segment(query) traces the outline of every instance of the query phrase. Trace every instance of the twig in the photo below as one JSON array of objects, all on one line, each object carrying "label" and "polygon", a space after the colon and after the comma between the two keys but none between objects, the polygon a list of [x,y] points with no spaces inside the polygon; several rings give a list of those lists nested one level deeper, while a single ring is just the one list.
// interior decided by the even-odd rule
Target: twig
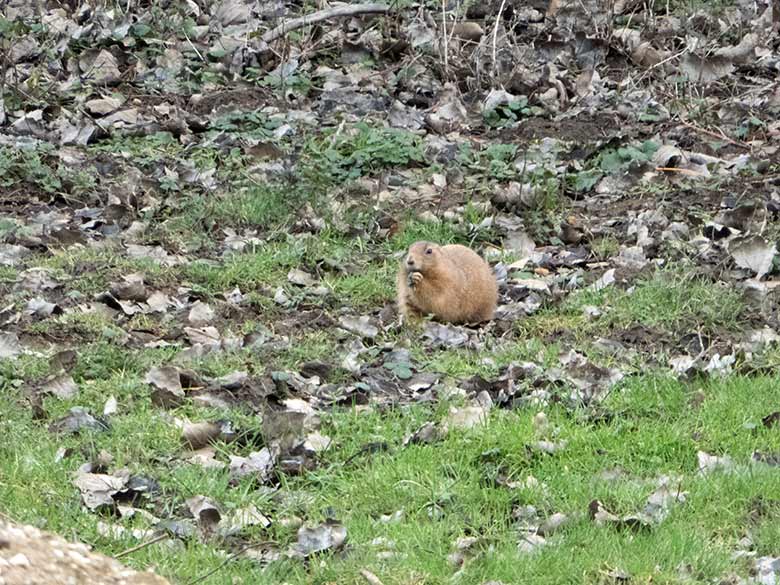
[{"label": "twig", "polygon": [[273,541],[261,541],[242,547],[240,550],[226,558],[222,563],[206,573],[187,582],[185,585],[194,585],[203,582],[211,576],[219,571],[230,562],[248,550],[264,545],[275,544]]},{"label": "twig", "polygon": [[382,581],[374,574],[366,569],[363,569],[359,572],[370,585],[383,585]]},{"label": "twig", "polygon": [[138,545],[121,552],[114,556],[114,558],[120,558],[133,553],[146,547],[165,539],[169,537],[167,533],[163,533],[149,540]]},{"label": "twig", "polygon": [[319,11],[300,17],[291,19],[268,31],[261,36],[261,40],[267,44],[286,35],[287,33],[312,24],[333,18],[366,14],[385,14],[390,10],[386,4],[362,4],[341,6]]},{"label": "twig", "polygon": [[690,169],[679,168],[675,167],[656,167],[654,171],[671,172],[675,172],[688,175],[695,176],[702,176],[702,173],[697,172]]},{"label": "twig", "polygon": [[189,45],[195,52],[202,62],[206,63],[206,60],[198,49],[192,42],[186,32],[186,28],[183,28],[182,31],[183,35],[184,35],[186,40]]},{"label": "twig", "polygon": [[6,522],[18,524],[19,522],[17,521],[13,518],[5,513],[1,511],[0,512],[0,519],[4,519]]},{"label": "twig", "polygon": [[443,48],[444,65],[445,75],[449,78],[449,65],[448,50],[447,23],[446,0],[442,0],[442,26],[443,34],[442,39],[443,45],[442,50]]},{"label": "twig", "polygon": [[494,79],[495,80],[498,71],[497,64],[497,41],[499,25],[500,24],[502,15],[506,4],[506,0],[502,0],[496,19],[493,32],[492,53],[492,71]]},{"label": "twig", "polygon": [[680,120],[681,124],[693,130],[717,139],[724,140],[733,145],[750,150],[751,146],[743,142],[737,141],[728,137],[721,133],[717,133],[698,126],[681,119]]}]

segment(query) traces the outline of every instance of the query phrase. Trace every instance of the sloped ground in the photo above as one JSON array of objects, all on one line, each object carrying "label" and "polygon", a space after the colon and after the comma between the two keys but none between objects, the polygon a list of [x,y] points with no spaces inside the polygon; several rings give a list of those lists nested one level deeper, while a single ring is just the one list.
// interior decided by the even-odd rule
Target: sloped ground
[{"label": "sloped ground", "polygon": [[3,544],[0,565],[4,585],[52,585],[76,583],[83,585],[167,585],[167,581],[150,573],[140,573],[124,567],[117,562],[91,551],[83,543],[69,543],[58,537],[41,531],[29,526],[17,526],[4,523],[0,526],[0,540]]},{"label": "sloped ground", "polygon": [[[778,9],[766,4],[615,4],[610,14],[595,2],[452,4],[432,5],[403,2],[298,28],[271,40],[269,30],[314,8],[242,1],[52,3],[12,0],[4,5],[0,153],[0,375],[4,445],[0,452],[0,510],[14,520],[79,538],[139,569],[151,567],[174,583],[560,583],[774,583],[780,572],[780,391],[778,387],[776,256],[780,203]],[[393,303],[394,271],[405,248],[416,239],[468,243],[505,273],[497,319],[479,329],[427,323],[416,330],[400,329]]]}]

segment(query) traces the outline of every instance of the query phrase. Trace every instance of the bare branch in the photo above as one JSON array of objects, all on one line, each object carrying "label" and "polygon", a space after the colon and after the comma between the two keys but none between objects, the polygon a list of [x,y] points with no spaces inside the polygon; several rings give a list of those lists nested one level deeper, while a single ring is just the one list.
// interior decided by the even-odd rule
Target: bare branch
[{"label": "bare branch", "polygon": [[367,14],[384,14],[389,12],[389,6],[382,4],[374,3],[376,4],[363,4],[339,6],[332,8],[318,11],[301,17],[288,20],[263,34],[261,40],[266,43],[269,43],[284,36],[290,32],[328,19],[334,18]]}]

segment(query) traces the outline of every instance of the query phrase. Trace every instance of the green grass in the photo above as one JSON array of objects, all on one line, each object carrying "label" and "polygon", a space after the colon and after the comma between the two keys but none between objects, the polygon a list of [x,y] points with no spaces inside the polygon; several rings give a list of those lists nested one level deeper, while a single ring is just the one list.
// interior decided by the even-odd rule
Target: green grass
[{"label": "green grass", "polygon": [[[144,376],[154,365],[179,364],[205,379],[242,371],[261,379],[278,372],[298,373],[307,361],[330,364],[329,388],[267,396],[274,409],[286,397],[310,399],[365,382],[366,369],[354,376],[343,365],[356,337],[327,324],[346,314],[375,316],[395,298],[395,273],[403,251],[417,239],[479,246],[500,241],[496,231],[476,227],[486,216],[477,197],[493,188],[496,178],[516,176],[514,146],[497,145],[460,160],[469,202],[458,221],[420,221],[418,209],[401,209],[394,200],[382,208],[348,179],[377,177],[400,167],[410,173],[425,164],[420,138],[403,131],[344,125],[343,130],[306,134],[298,144],[277,144],[282,155],[299,154],[305,172],[295,178],[257,179],[255,158],[240,149],[182,145],[169,134],[102,141],[88,151],[108,156],[119,151],[145,171],[191,162],[198,170],[217,169],[220,188],[205,189],[168,178],[158,185],[161,205],[138,215],[148,226],[140,241],[181,256],[182,263],[172,267],[129,257],[120,243],[49,251],[0,270],[0,287],[19,310],[35,295],[54,296],[67,312],[43,319],[22,314],[14,327],[35,352],[0,362],[0,509],[2,513],[90,543],[112,555],[140,545],[131,535],[113,539],[101,533],[100,523],[147,530],[154,525],[139,514],[130,519],[86,511],[72,482],[78,469],[104,451],[112,455],[109,471],[124,469],[156,479],[162,491],[137,505],[162,520],[188,521],[187,498],[204,494],[226,511],[254,505],[273,521],[267,529],[252,527],[233,539],[193,537],[139,548],[122,559],[136,568],[154,567],[174,583],[187,584],[214,569],[244,544],[270,543],[283,553],[296,541],[295,517],[314,524],[332,516],[348,527],[347,548],[306,562],[284,557],[266,567],[248,558],[232,559],[203,583],[363,584],[362,568],[374,572],[385,585],[517,583],[610,583],[609,571],[625,571],[633,583],[717,583],[733,572],[747,577],[750,563],[732,559],[740,539],[749,533],[759,554],[779,554],[780,479],[775,469],[750,462],[753,452],[780,453],[780,434],[760,421],[780,404],[774,372],[780,350],[771,349],[730,377],[679,382],[670,377],[662,359],[685,334],[699,333],[730,342],[740,340],[750,314],[737,291],[699,276],[682,262],[597,292],[582,289],[548,301],[537,314],[479,332],[479,349],[429,348],[416,331],[388,326],[363,343],[362,366],[380,368],[391,349],[409,348],[414,371],[440,374],[433,402],[343,405],[323,408],[321,432],[334,440],[315,468],[300,475],[280,475],[273,490],[248,478],[233,481],[226,469],[206,469],[188,462],[176,421],[230,421],[247,443],[215,444],[221,462],[262,448],[263,420],[251,399],[230,408],[202,407],[190,401],[168,412],[154,406]],[[621,368],[626,375],[596,410],[569,409],[557,402],[491,411],[486,426],[451,433],[431,444],[404,446],[404,439],[427,422],[442,423],[451,407],[464,406],[458,390],[473,375],[492,381],[510,365],[531,362],[546,370],[560,367],[560,355],[574,348],[597,365]],[[112,318],[76,309],[133,271],[143,273],[147,286],[183,302],[165,313]],[[196,297],[210,303],[217,313],[214,324],[224,336],[267,332],[266,342],[178,362],[186,342],[187,303]],[[588,516],[589,503],[598,499],[616,516],[639,512],[662,475],[680,477],[687,496],[660,525],[638,530],[596,524]],[[43,418],[34,418],[29,396],[53,373],[50,355],[68,346],[79,354],[71,373],[80,390],[74,399],[42,398]],[[570,520],[535,554],[519,554],[518,511],[533,505],[541,520],[562,512]],[[100,415],[109,396],[119,403],[109,431],[57,437],[47,427],[77,405]],[[564,213],[556,179],[540,166],[538,205],[523,217],[529,228],[547,233]],[[273,122],[256,113],[230,115],[213,123],[212,130],[270,141]],[[607,356],[592,343],[597,338],[617,339],[636,327],[648,329],[649,342],[629,358]],[[63,285],[54,291],[27,291],[13,285],[25,268],[47,268]],[[45,153],[14,162],[14,170],[59,180],[52,158]],[[735,470],[704,475],[697,472],[697,450],[734,459]],[[293,267],[312,273],[329,294],[321,295],[287,281]],[[479,538],[461,569],[447,558],[464,535]],[[260,240],[236,253],[224,253],[225,229]],[[622,243],[608,235],[590,246],[595,258],[609,260]],[[559,396],[552,385],[532,379],[515,380],[518,396],[540,388]],[[529,447],[543,438],[566,446],[549,456]],[[229,307],[223,295],[238,287],[249,301]],[[539,434],[532,420],[544,410],[550,429]],[[301,219],[312,220],[308,205],[326,226],[310,231]],[[145,346],[149,335],[167,340],[169,347]],[[292,302],[282,307],[273,298],[280,287]],[[597,319],[584,314],[588,304],[602,311]],[[427,180],[434,168],[418,169]],[[400,227],[388,236],[390,222]]]},{"label": "green grass", "polygon": [[95,248],[76,246],[60,250],[55,249],[51,255],[33,258],[29,264],[51,270],[54,278],[63,278],[67,280],[68,291],[75,291],[88,295],[107,291],[113,282],[121,281],[123,275],[138,272],[143,274],[146,284],[152,286],[163,286],[176,281],[175,271],[165,269],[153,260],[142,258],[130,258],[124,255],[121,247],[114,243],[103,247]]},{"label": "green grass", "polygon": [[[697,276],[687,275],[684,267],[674,267],[657,271],[635,283],[629,290],[612,286],[597,292],[585,290],[572,294],[559,306],[545,308],[519,324],[520,331],[527,336],[544,336],[564,331],[570,332],[583,343],[595,336],[607,336],[638,325],[677,336],[693,333],[716,333],[722,331],[739,332],[745,319],[745,303],[739,291],[723,283],[710,281]],[[584,312],[586,306],[596,306],[603,314],[597,319],[589,319]]]},{"label": "green grass", "polygon": [[[103,448],[114,456],[116,467],[127,465],[136,473],[153,473],[166,497],[149,509],[157,513],[175,510],[188,497],[202,493],[231,508],[253,503],[269,515],[302,514],[311,521],[321,520],[326,509],[349,527],[349,555],[329,557],[308,567],[287,560],[258,575],[247,560],[229,564],[214,582],[253,576],[254,582],[356,583],[361,568],[368,568],[386,582],[446,583],[456,570],[445,560],[458,537],[475,534],[482,542],[474,558],[466,563],[461,578],[470,583],[486,581],[558,583],[578,580],[595,581],[604,567],[621,568],[640,581],[675,582],[680,564],[690,565],[697,582],[707,582],[736,567],[730,553],[743,532],[756,502],[779,492],[780,479],[773,469],[748,463],[752,451],[778,452],[780,437],[771,429],[745,427],[775,408],[779,397],[772,378],[736,378],[704,384],[705,400],[698,409],[688,408],[689,387],[660,376],[645,376],[626,383],[607,403],[617,416],[607,424],[588,423],[576,414],[559,408],[546,409],[558,441],[567,440],[567,448],[553,456],[530,456],[524,446],[536,440],[530,420],[537,410],[495,411],[484,428],[452,433],[436,444],[401,447],[402,438],[425,421],[443,419],[447,404],[362,413],[348,408],[328,413],[323,431],[336,441],[317,471],[282,482],[283,491],[309,494],[297,504],[269,500],[245,481],[230,487],[225,471],[207,471],[174,461],[161,467],[155,458],[180,454],[177,431],[151,408],[142,385],[120,369],[102,382],[83,383],[79,402],[98,408],[109,392],[117,396],[121,407],[110,432],[59,441],[31,419],[14,392],[3,391],[3,434],[11,439],[0,457],[3,473],[0,506],[20,520],[45,524],[50,529],[75,532],[108,552],[118,552],[136,543],[104,539],[96,533],[98,517],[81,509],[69,481],[83,456],[72,456],[55,465],[53,456],[60,445],[95,454]],[[594,524],[586,515],[589,502],[598,498],[616,515],[639,511],[661,474],[681,475],[688,500],[675,508],[661,525],[638,533]],[[183,582],[208,570],[217,561],[212,547],[192,541],[177,553],[153,545],[130,556],[131,565],[155,564],[161,572]],[[544,516],[561,511],[571,520],[538,554],[518,556],[512,509],[531,504]],[[697,474],[696,450],[731,456],[739,467],[734,473]],[[773,551],[780,545],[780,535],[770,518],[758,519],[753,532],[758,550]],[[509,489],[492,482],[498,468],[511,479],[537,478],[539,487]],[[392,451],[347,462],[364,444],[386,441]],[[260,537],[285,544],[295,537],[292,531],[276,525]],[[393,542],[397,557],[381,560],[372,542],[379,537]],[[617,481],[600,480],[602,472],[618,467],[623,473]],[[400,521],[387,524],[378,517],[403,510]],[[57,414],[70,404],[45,403]]]}]

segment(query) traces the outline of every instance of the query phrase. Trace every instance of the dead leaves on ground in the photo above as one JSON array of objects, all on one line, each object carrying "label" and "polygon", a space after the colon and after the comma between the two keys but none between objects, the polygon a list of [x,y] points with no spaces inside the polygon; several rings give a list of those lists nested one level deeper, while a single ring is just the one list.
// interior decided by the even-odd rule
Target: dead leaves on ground
[{"label": "dead leaves on ground", "polygon": [[[423,448],[454,433],[479,433],[498,409],[535,408],[534,439],[517,448],[527,457],[562,457],[571,448],[543,412],[551,405],[593,411],[660,346],[668,355],[660,365],[683,379],[723,375],[745,367],[776,342],[777,153],[780,128],[775,117],[777,44],[767,3],[745,3],[716,15],[704,10],[684,20],[618,1],[612,15],[629,19],[617,27],[594,2],[552,2],[546,14],[530,6],[498,14],[499,5],[472,3],[463,14],[446,5],[444,20],[424,6],[393,8],[393,19],[360,16],[321,24],[316,33],[285,40],[287,51],[272,51],[255,36],[298,9],[233,0],[204,8],[194,2],[169,7],[165,18],[102,6],[35,10],[21,1],[9,5],[5,17],[26,28],[9,43],[0,102],[0,147],[8,151],[8,219],[0,228],[1,293],[11,295],[0,311],[0,360],[52,355],[50,371],[33,380],[14,380],[51,432],[64,437],[108,433],[128,403],[108,392],[101,413],[78,405],[91,381],[76,364],[80,343],[94,341],[95,329],[70,334],[63,326],[84,316],[100,321],[101,339],[125,351],[175,347],[177,357],[147,370],[139,392],[181,437],[171,464],[197,465],[260,489],[276,487],[281,475],[305,474],[325,462],[334,446],[318,419],[339,404],[371,409],[456,398],[442,418],[411,429],[400,448]],[[358,274],[367,261],[350,262],[349,271],[331,258],[283,269],[281,282],[255,288],[228,286],[211,296],[179,280],[195,259],[212,266],[271,243],[263,225],[208,225],[215,249],[203,251],[166,236],[166,222],[190,196],[233,195],[235,175],[258,185],[301,173],[302,136],[333,125],[330,142],[355,133],[349,121],[365,118],[418,138],[422,154],[334,186],[327,202],[334,231],[382,247],[400,228],[395,203],[482,245],[498,270],[501,302],[492,325],[465,328],[427,321],[414,339],[416,354],[402,347],[389,307],[362,312],[336,297],[327,274]],[[481,356],[521,342],[517,328],[580,291],[606,295],[614,289],[631,294],[642,275],[669,262],[688,262],[690,275],[745,292],[752,330],[713,340],[720,332],[684,331],[697,343],[666,341],[652,332],[653,348],[643,347],[634,331],[612,331],[592,344],[604,361],[563,338],[559,356],[538,355],[502,366],[479,363],[495,373],[452,380],[419,359],[437,354]],[[264,529],[277,520],[254,506],[231,510],[204,494],[190,495],[164,520],[145,517],[148,526],[184,537],[231,537],[247,528]],[[152,481],[112,467],[111,457],[97,456],[78,473],[74,483],[89,510],[144,516],[133,504],[158,492]],[[223,376],[206,376],[197,369],[200,359],[271,349],[279,356],[294,347],[296,329],[332,332],[337,355],[290,370],[237,369]],[[683,500],[671,486],[659,484],[637,511],[622,513],[597,500],[591,506],[592,521],[620,529],[653,529]],[[516,510],[519,552],[530,555],[560,536],[580,511]],[[40,256],[60,258],[64,251],[130,261],[133,267],[88,295],[70,289],[72,279],[104,270],[100,262],[87,261],[65,270],[36,265]],[[290,555],[305,557],[346,546],[346,526],[331,520],[300,527]],[[325,211],[307,203],[294,210],[293,238],[319,234],[326,226]],[[245,315],[257,310],[250,297],[256,293],[282,314],[275,329],[242,330]],[[726,456],[698,452],[699,473],[739,472],[740,466]],[[453,565],[462,566],[486,544],[476,536],[454,542]],[[500,468],[491,479],[505,489],[544,489],[534,477],[514,478]],[[257,429],[235,428],[220,411],[239,407],[259,422]],[[252,166],[222,174],[223,154],[235,150],[252,159]],[[381,210],[370,229],[348,224],[346,210]],[[697,107],[672,107],[669,98],[681,87],[702,98]],[[199,149],[218,157],[214,168],[200,168],[188,156]],[[585,320],[609,320],[612,306],[583,307]],[[154,143],[154,156],[134,153],[130,143],[140,136]],[[751,464],[777,466],[778,454],[755,452]],[[775,558],[758,561],[759,575],[776,576]],[[67,404],[52,420],[42,406],[48,400]],[[377,442],[362,453],[380,453],[397,447]],[[740,90],[723,97],[717,89],[726,82]],[[127,535],[120,525],[106,525],[103,533]],[[761,421],[766,429],[777,426],[776,412]],[[246,132],[241,117],[260,123]],[[329,46],[326,60],[311,59]]]}]

